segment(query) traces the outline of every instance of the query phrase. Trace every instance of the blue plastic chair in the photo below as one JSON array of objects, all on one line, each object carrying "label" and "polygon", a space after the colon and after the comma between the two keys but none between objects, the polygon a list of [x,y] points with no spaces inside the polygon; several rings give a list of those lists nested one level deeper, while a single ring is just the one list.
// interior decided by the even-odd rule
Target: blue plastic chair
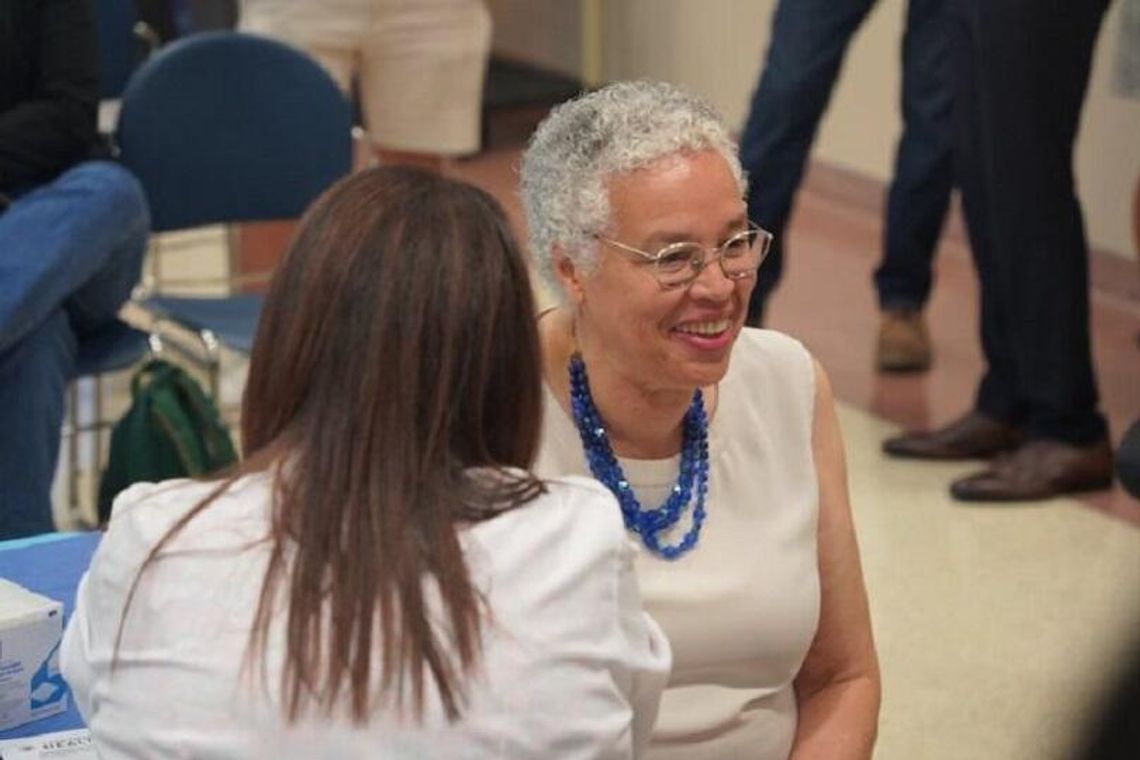
[{"label": "blue plastic chair", "polygon": [[[198,34],[169,44],[151,58],[135,73],[123,95],[117,133],[120,160],[137,175],[148,197],[153,232],[167,232],[206,225],[297,218],[327,186],[350,171],[352,153],[350,104],[321,66],[299,50],[268,38],[232,32]],[[244,353],[250,350],[262,302],[261,296],[249,294],[218,298],[151,296],[136,301],[163,322],[175,323],[196,334],[214,398],[218,395],[219,345]]]},{"label": "blue plastic chair", "polygon": [[104,100],[115,100],[119,98],[133,72],[143,60],[159,46],[159,39],[153,30],[144,22],[140,20],[136,0],[97,0],[94,4],[98,49],[100,88],[100,98]]},{"label": "blue plastic chair", "polygon": [[[120,320],[115,320],[91,335],[83,335],[78,345],[78,358],[69,393],[70,403],[64,435],[68,442],[69,452],[67,473],[69,505],[73,519],[92,523],[94,512],[90,516],[81,514],[79,487],[78,441],[80,433],[93,433],[95,445],[95,468],[101,467],[102,449],[102,430],[111,426],[111,421],[103,418],[102,395],[103,375],[128,369],[146,356],[148,336]],[[139,20],[135,0],[95,0],[94,17],[97,38],[100,99],[106,101],[118,100],[134,70],[157,42],[151,30]],[[90,421],[81,422],[78,416],[78,380],[91,380],[94,387],[94,410]]]},{"label": "blue plastic chair", "polygon": [[134,32],[137,16],[134,0],[97,0],[94,5],[99,57],[100,97],[104,99],[115,99],[120,96],[132,72],[140,60],[139,51],[139,41]]},{"label": "blue plastic chair", "polygon": [[[97,0],[94,4],[94,17],[97,35],[100,99],[111,100],[119,98],[132,73],[144,57],[144,52],[156,46],[153,34],[139,19],[135,0]],[[83,336],[78,346],[78,357],[73,379],[94,378],[96,385],[96,407],[101,401],[100,379],[103,374],[128,369],[146,354],[149,336],[120,320],[115,320],[92,335]],[[84,430],[99,430],[108,424],[97,410],[95,420],[89,425],[79,426],[73,403],[69,423],[73,451],[77,432]],[[73,457],[70,478],[74,484],[77,476]],[[76,494],[72,489],[73,506]]]},{"label": "blue plastic chair", "polygon": [[[103,418],[103,375],[129,369],[146,355],[149,336],[120,320],[115,320],[92,334],[83,336],[78,345],[77,361],[69,391],[70,399],[67,423],[64,432],[69,448],[67,476],[69,505],[73,518],[91,521],[80,512],[78,441],[80,433],[94,433],[96,470],[102,464],[102,429],[110,427],[111,421]],[[135,0],[95,0],[94,17],[97,38],[100,97],[103,101],[119,99],[132,73],[157,42],[151,30],[139,20]],[[77,381],[90,379],[94,386],[94,410],[90,421],[80,422]]]}]

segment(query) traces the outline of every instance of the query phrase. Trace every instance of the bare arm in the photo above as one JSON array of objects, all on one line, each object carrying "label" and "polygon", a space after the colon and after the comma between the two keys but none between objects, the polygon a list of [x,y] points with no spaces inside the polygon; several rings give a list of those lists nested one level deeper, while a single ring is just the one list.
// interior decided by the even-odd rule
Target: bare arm
[{"label": "bare arm", "polygon": [[817,361],[815,365],[816,389],[813,428],[813,450],[819,486],[818,556],[821,590],[821,610],[818,630],[795,683],[799,719],[791,760],[866,760],[871,758],[877,730],[881,684],[867,601],[849,501],[845,457],[829,381]]}]

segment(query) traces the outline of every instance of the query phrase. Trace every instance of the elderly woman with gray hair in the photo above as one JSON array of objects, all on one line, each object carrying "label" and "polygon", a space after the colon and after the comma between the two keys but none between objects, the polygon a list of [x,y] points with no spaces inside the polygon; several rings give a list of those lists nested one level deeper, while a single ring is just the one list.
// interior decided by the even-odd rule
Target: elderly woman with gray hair
[{"label": "elderly woman with gray hair", "polygon": [[651,758],[869,759],[876,734],[880,681],[848,496],[843,448],[827,376],[799,342],[773,331],[743,328],[746,306],[771,236],[748,222],[744,201],[745,181],[733,142],[718,115],[705,103],[665,83],[616,83],[560,106],[539,126],[522,161],[522,193],[535,255],[544,274],[561,294],[561,305],[540,316],[546,403],[543,440],[535,470],[541,476],[592,474],[617,496],[628,532],[640,545],[636,568],[647,608],[670,636],[675,668],[661,705],[649,752]]}]

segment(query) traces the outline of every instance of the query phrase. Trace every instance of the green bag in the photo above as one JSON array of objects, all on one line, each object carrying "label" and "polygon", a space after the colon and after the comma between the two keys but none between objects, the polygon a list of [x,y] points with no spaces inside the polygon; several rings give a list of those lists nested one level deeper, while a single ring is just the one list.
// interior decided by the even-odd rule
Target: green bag
[{"label": "green bag", "polygon": [[216,407],[191,377],[179,367],[160,359],[153,359],[140,368],[131,381],[131,406],[113,428],[108,463],[100,482],[98,511],[101,522],[107,522],[114,497],[133,483],[146,481],[155,482],[172,478],[206,476],[235,463],[237,459],[233,443]]}]

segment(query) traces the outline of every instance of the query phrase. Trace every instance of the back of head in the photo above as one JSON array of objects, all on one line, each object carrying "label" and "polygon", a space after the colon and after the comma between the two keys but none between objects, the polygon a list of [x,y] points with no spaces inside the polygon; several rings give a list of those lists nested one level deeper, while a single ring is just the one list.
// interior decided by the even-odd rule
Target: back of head
[{"label": "back of head", "polygon": [[[535,454],[540,424],[541,382],[533,303],[526,264],[497,202],[474,187],[408,168],[386,168],[357,173],[335,185],[308,212],[270,287],[254,347],[243,411],[243,443],[256,465],[281,460],[274,504],[274,547],[255,627],[255,645],[263,642],[278,584],[285,587],[288,611],[285,705],[295,719],[309,699],[331,712],[338,693],[348,693],[356,720],[368,719],[373,661],[380,667],[387,692],[408,673],[414,707],[421,707],[425,669],[434,679],[449,715],[458,715],[460,679],[478,654],[478,595],[470,584],[456,532],[457,522],[483,519],[533,498],[541,486],[527,474],[504,467],[528,468]],[[428,576],[438,584],[452,644],[440,646],[420,584]],[[473,477],[471,468],[494,468],[496,477]],[[325,637],[316,623],[326,613],[331,621]]]},{"label": "back of head", "polygon": [[597,252],[591,236],[605,229],[611,215],[606,181],[611,175],[640,169],[672,154],[711,150],[722,154],[738,181],[743,196],[745,185],[736,147],[721,118],[710,105],[675,86],[659,82],[637,81],[612,84],[556,107],[538,127],[523,157],[521,191],[531,237],[532,252],[546,280],[555,285],[552,267],[554,246],[588,270]]},{"label": "back of head", "polygon": [[538,432],[527,425],[497,425],[501,410],[516,409],[515,419],[531,420],[540,405],[538,361],[528,269],[498,202],[476,187],[410,168],[385,168],[355,174],[332,187],[303,218],[297,238],[279,267],[268,293],[255,343],[243,409],[243,446],[247,452],[258,452],[288,434],[297,440],[319,435],[332,448],[378,444],[406,446],[414,438],[418,447],[452,451],[466,466],[497,465],[529,466]]}]

